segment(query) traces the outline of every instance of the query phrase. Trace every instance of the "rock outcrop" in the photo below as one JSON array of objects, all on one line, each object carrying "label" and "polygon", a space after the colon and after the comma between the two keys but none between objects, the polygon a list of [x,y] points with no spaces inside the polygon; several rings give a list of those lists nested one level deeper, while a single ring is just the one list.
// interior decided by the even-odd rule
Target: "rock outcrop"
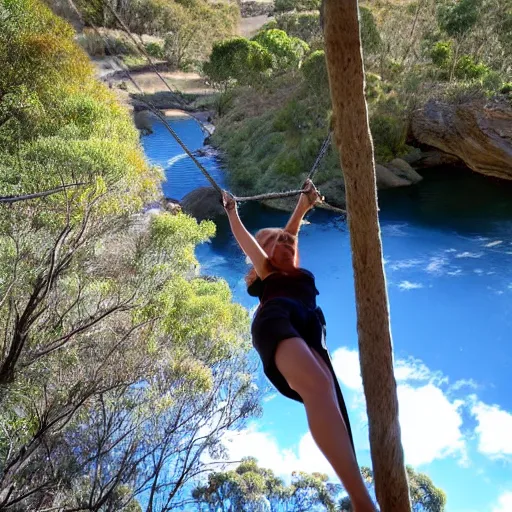
[{"label": "rock outcrop", "polygon": [[154,121],[157,117],[151,111],[146,110],[144,111],[134,112],[133,117],[136,128],[144,135],[148,135],[153,133],[152,125]]},{"label": "rock outcrop", "polygon": [[395,174],[392,170],[385,166],[380,164],[376,164],[376,173],[377,189],[384,189],[408,186],[412,184],[406,179]]},{"label": "rock outcrop", "polygon": [[399,177],[404,179],[410,182],[410,184],[415,184],[422,181],[423,177],[419,173],[414,170],[408,162],[399,158],[396,158],[390,162],[386,165],[393,173]]},{"label": "rock outcrop", "polygon": [[163,198],[161,201],[161,207],[165,210],[169,212],[174,215],[182,211],[181,205],[180,204],[178,200],[171,198]]},{"label": "rock outcrop", "polygon": [[433,149],[421,152],[420,158],[414,162],[415,169],[426,169],[444,166],[451,167],[466,167],[463,161],[458,157],[454,155],[446,153],[442,151]]},{"label": "rock outcrop", "polygon": [[194,217],[199,221],[207,219],[213,219],[218,216],[224,214],[224,207],[221,205],[219,193],[212,187],[200,187],[187,194],[180,202],[181,207],[184,212]]},{"label": "rock outcrop", "polygon": [[346,208],[345,189],[344,182],[342,178],[333,178],[319,186],[320,193],[325,197],[326,202],[334,206],[342,209]]},{"label": "rock outcrop", "polygon": [[468,167],[475,171],[485,175],[506,179],[512,179],[512,106],[505,100],[487,100],[481,99],[455,104],[450,104],[434,100],[429,101],[423,108],[418,110],[413,114],[411,126],[413,136],[420,142],[460,158]]}]

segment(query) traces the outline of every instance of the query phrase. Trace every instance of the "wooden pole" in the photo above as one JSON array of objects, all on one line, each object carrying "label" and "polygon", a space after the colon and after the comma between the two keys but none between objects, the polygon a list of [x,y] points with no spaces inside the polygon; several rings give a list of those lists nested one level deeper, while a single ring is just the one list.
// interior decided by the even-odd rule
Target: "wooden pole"
[{"label": "wooden pole", "polygon": [[334,139],[340,152],[346,190],[346,199],[351,243],[356,296],[360,362],[367,407],[371,451],[377,499],[382,512],[411,512],[398,417],[398,404],[393,367],[392,343],[390,329],[388,305],[379,226],[373,145],[369,128],[367,107],[364,92],[365,85],[358,16],[358,0],[324,0],[323,17],[327,64],[332,102]]}]

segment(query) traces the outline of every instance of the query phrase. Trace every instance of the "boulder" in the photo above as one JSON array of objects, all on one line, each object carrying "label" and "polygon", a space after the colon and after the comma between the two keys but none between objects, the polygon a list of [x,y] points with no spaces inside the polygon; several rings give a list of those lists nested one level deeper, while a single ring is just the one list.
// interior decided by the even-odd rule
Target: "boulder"
[{"label": "boulder", "polygon": [[142,135],[148,135],[153,133],[152,125],[156,117],[152,112],[146,110],[142,111],[134,112],[133,116],[135,125],[138,130],[141,131]]},{"label": "boulder", "polygon": [[401,177],[397,175],[390,169],[380,164],[376,164],[376,171],[377,189],[384,189],[393,188],[412,185],[410,181]]},{"label": "boulder", "polygon": [[396,158],[386,165],[393,171],[395,175],[405,179],[414,184],[420,182],[423,178],[420,174],[413,169],[410,164],[403,160],[404,159]]},{"label": "boulder", "polygon": [[165,198],[161,200],[161,205],[163,209],[169,212],[174,215],[175,214],[176,214],[182,210],[181,206],[178,200],[171,198]]},{"label": "boulder", "polygon": [[458,157],[471,169],[482,174],[507,179],[512,179],[512,106],[504,100],[471,99],[454,105],[436,100],[430,100],[423,108],[416,111],[412,117],[411,127],[413,135],[418,141]]},{"label": "boulder", "polygon": [[220,201],[219,193],[213,187],[200,187],[187,194],[181,201],[181,207],[184,212],[194,217],[199,221],[207,219],[213,219],[218,216],[225,214],[224,209]]},{"label": "boulder", "polygon": [[204,157],[208,154],[206,149],[198,148],[193,154],[196,156],[200,157]]},{"label": "boulder", "polygon": [[325,197],[325,201],[333,206],[340,208],[346,208],[345,187],[343,179],[339,178],[334,178],[322,184],[318,187],[321,194]]},{"label": "boulder", "polygon": [[417,164],[415,163],[422,159],[422,151],[418,148],[411,148],[411,150],[406,154],[402,156],[402,159],[408,163],[409,164]]},{"label": "boulder", "polygon": [[421,154],[421,158],[414,164],[416,169],[427,169],[436,167],[447,166],[455,167],[460,166],[465,167],[464,163],[459,157],[437,150],[433,149],[431,150],[423,151]]},{"label": "boulder", "polygon": [[209,145],[206,145],[201,148],[197,149],[193,154],[196,156],[201,157],[219,157],[219,151],[215,148]]}]

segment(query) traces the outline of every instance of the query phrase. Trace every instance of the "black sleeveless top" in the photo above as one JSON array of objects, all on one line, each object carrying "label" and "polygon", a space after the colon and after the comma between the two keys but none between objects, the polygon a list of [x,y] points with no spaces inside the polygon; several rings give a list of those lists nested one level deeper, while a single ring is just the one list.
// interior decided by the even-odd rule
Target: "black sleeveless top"
[{"label": "black sleeveless top", "polygon": [[286,274],[281,272],[277,272],[270,274],[264,279],[257,278],[247,289],[249,295],[259,298],[261,306],[268,300],[278,298],[288,298],[301,301],[305,306],[312,309],[316,308],[316,297],[319,293],[315,285],[315,279],[313,274],[309,271],[305,269],[298,269],[298,271],[291,274]]}]

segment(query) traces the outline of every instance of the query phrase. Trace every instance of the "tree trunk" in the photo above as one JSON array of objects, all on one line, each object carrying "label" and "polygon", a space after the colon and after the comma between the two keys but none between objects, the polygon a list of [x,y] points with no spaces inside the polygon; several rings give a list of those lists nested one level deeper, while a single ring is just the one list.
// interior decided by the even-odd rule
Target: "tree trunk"
[{"label": "tree trunk", "polygon": [[425,1],[420,0],[418,3],[415,14],[415,16],[409,37],[409,44],[406,49],[402,58],[401,64],[404,64],[409,54],[415,43],[416,39],[414,34],[417,24],[420,13]]},{"label": "tree trunk", "polygon": [[333,124],[335,140],[340,152],[345,181],[348,216],[352,250],[357,308],[360,364],[367,404],[370,442],[377,498],[382,512],[410,512],[410,503],[400,435],[396,382],[394,377],[386,284],[383,265],[377,202],[375,169],[372,140],[369,130],[367,107],[364,94],[364,76],[359,29],[357,0],[325,0],[324,25],[327,63],[333,110]]},{"label": "tree trunk", "polygon": [[457,64],[460,46],[459,42],[456,39],[455,44],[455,51],[452,62],[450,70],[449,80],[450,84],[453,81],[455,73],[456,66]]}]

